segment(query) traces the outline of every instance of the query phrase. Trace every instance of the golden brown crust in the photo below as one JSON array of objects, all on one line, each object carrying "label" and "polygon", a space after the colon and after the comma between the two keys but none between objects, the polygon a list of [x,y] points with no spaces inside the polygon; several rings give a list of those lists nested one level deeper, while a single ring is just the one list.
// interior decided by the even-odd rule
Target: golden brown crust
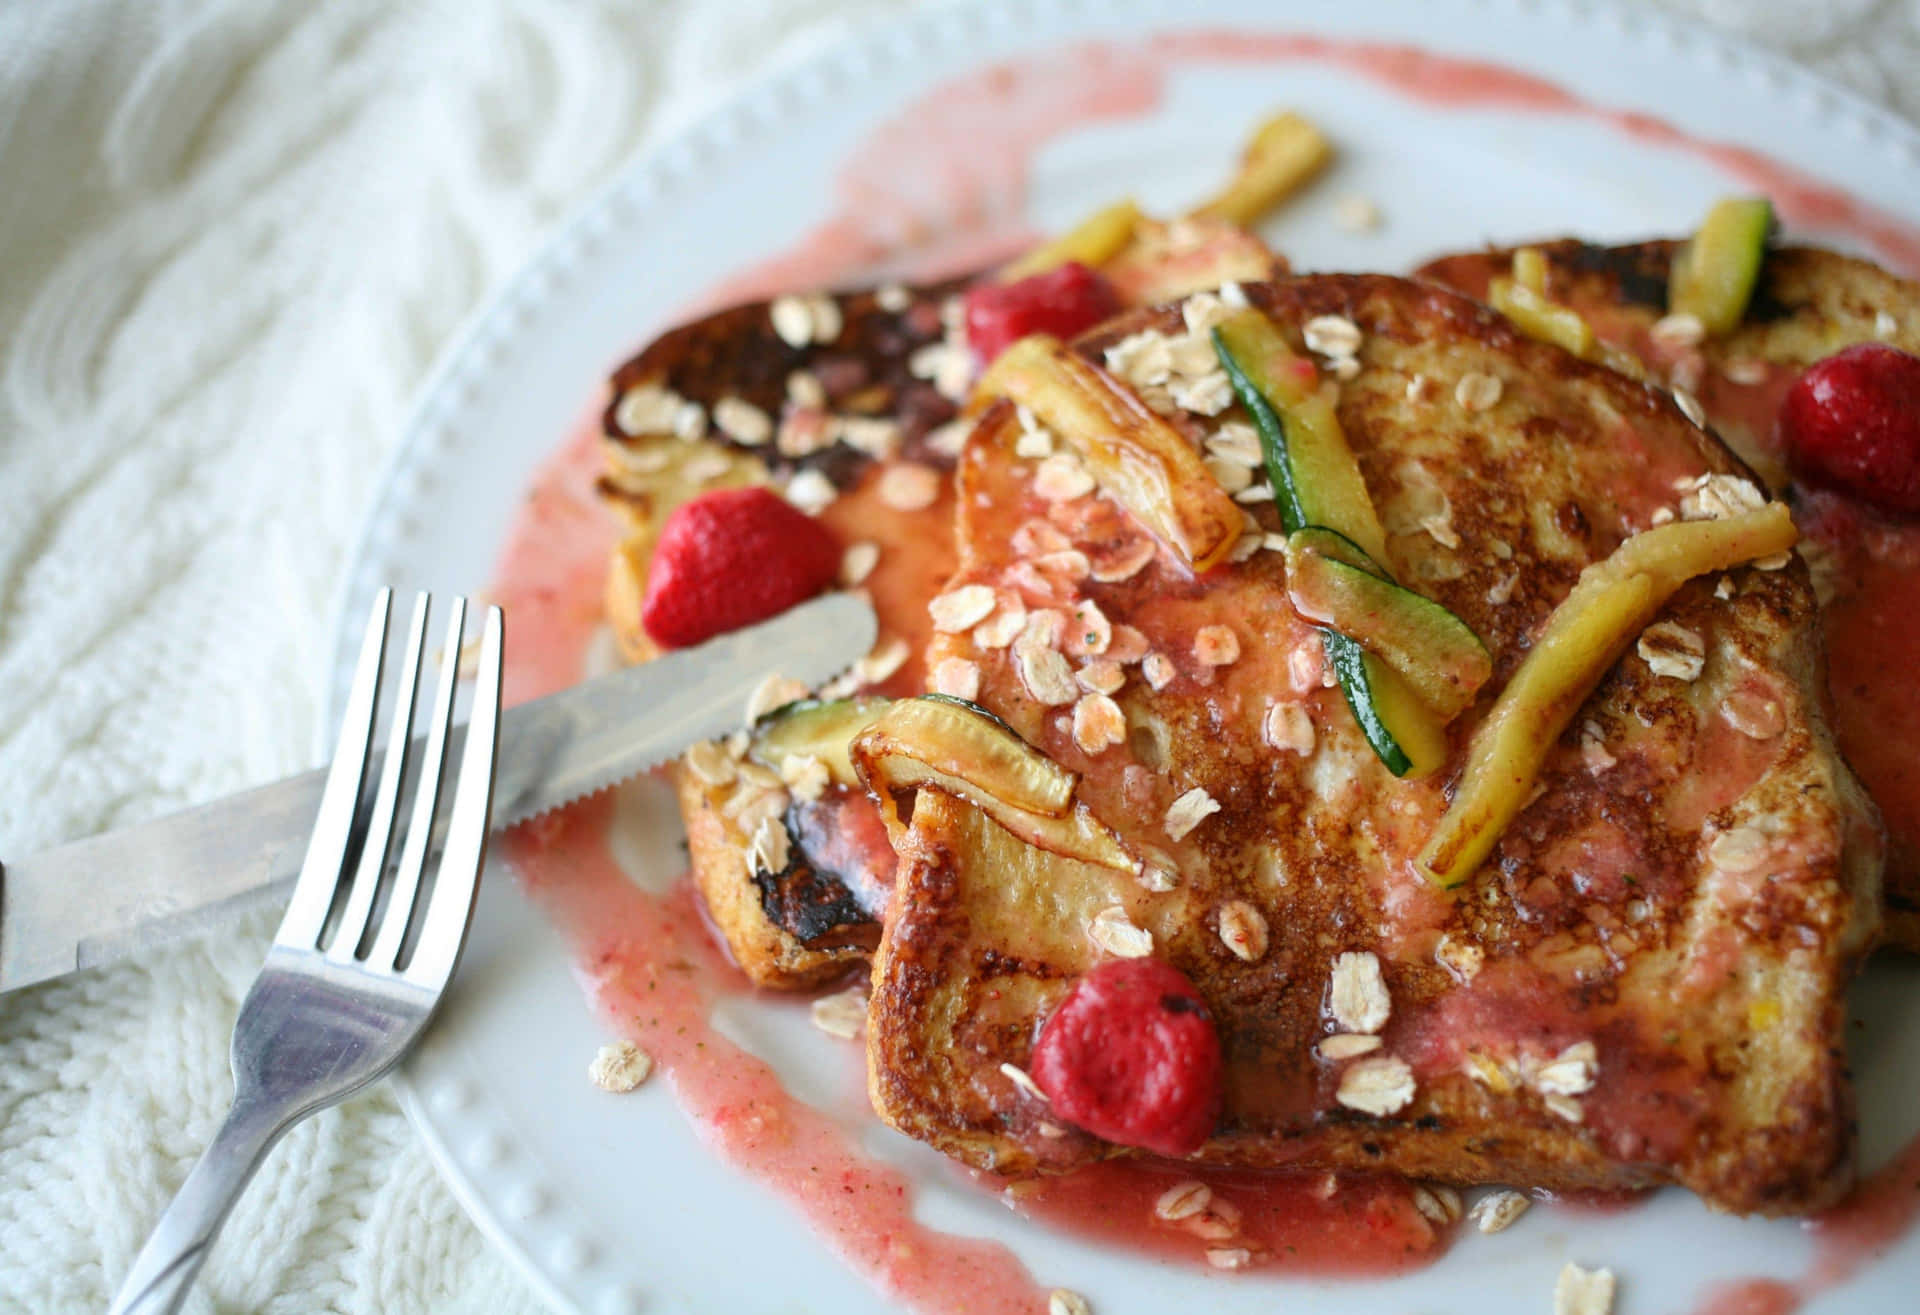
[{"label": "golden brown crust", "polygon": [[[1662,677],[1631,652],[1608,676],[1548,758],[1540,795],[1518,818],[1477,880],[1450,897],[1421,883],[1408,861],[1443,810],[1467,735],[1581,570],[1680,500],[1676,479],[1746,471],[1662,393],[1519,336],[1502,318],[1444,289],[1380,276],[1312,276],[1247,289],[1297,347],[1308,318],[1341,314],[1363,331],[1359,375],[1340,386],[1337,410],[1387,528],[1396,577],[1455,611],[1489,644],[1497,673],[1480,705],[1452,728],[1453,765],[1425,782],[1394,781],[1363,743],[1337,689],[1296,685],[1289,657],[1314,645],[1287,601],[1279,553],[1266,551],[1194,580],[1161,555],[1132,580],[1080,586],[1114,625],[1134,625],[1178,673],[1157,691],[1133,668],[1118,695],[1130,741],[1095,755],[1075,746],[1064,710],[1036,702],[1004,653],[941,635],[931,653],[979,663],[982,703],[1082,779],[1079,798],[1133,845],[1165,854],[1180,875],[1172,891],[1030,849],[964,806],[924,793],[902,840],[898,894],[876,959],[869,1050],[874,1105],[890,1123],[973,1164],[1011,1172],[1061,1169],[1121,1150],[1059,1126],[999,1069],[1027,1064],[1040,1020],[1099,954],[1087,932],[1092,915],[1117,903],[1196,984],[1219,1023],[1227,1062],[1226,1114],[1199,1159],[1228,1164],[1376,1169],[1452,1181],[1589,1189],[1681,1182],[1725,1210],[1783,1214],[1819,1208],[1848,1185],[1853,1132],[1841,1050],[1844,984],[1875,933],[1879,847],[1875,817],[1833,750],[1823,711],[1814,604],[1804,567],[1735,570],[1684,588],[1661,618],[1699,634],[1707,656],[1697,680]],[[1011,450],[1014,425],[1005,408],[984,417],[961,460],[960,582],[1016,588],[1014,533],[1041,519],[1095,548],[1138,530],[1095,500],[1049,506]],[[1343,1067],[1316,1058],[1334,955],[1377,953],[1393,1005],[1381,1050],[1410,1064],[1418,1089],[1404,1109],[1368,1114],[1335,1099]],[[1598,1056],[1593,1089],[1557,1106],[1539,1084],[1542,1066],[1587,1041]],[[1264,915],[1271,944],[1253,963],[1236,958],[1217,931],[1227,899],[1247,900]],[[1316,733],[1310,753],[1276,751],[1261,740],[1264,713],[1277,700],[1306,708]],[[1777,705],[1783,729],[1763,739],[1740,736],[1721,715],[1728,696],[1744,692]],[[1198,786],[1222,808],[1179,841],[1158,826],[1171,799]],[[1140,329],[1179,330],[1178,310],[1131,313],[1079,344],[1089,356]],[[1215,670],[1196,665],[1191,638],[1201,623],[1232,626],[1242,657]],[[1471,371],[1502,379],[1503,400],[1481,413],[1455,403],[1454,386]],[[1733,873],[1710,855],[1722,834],[1761,847],[1763,861]],[[1277,527],[1271,507],[1254,504],[1263,531]]]},{"label": "golden brown crust", "polygon": [[[1564,239],[1535,244],[1547,261],[1547,295],[1582,312],[1603,339],[1634,356],[1660,381],[1677,382],[1698,394],[1711,426],[1778,490],[1788,486],[1786,464],[1771,424],[1785,390],[1805,367],[1851,345],[1884,340],[1910,353],[1920,353],[1920,287],[1866,260],[1818,248],[1779,246],[1768,253],[1752,306],[1736,331],[1687,351],[1660,347],[1651,332],[1663,312],[1669,268],[1680,241],[1658,240],[1611,247]],[[1892,827],[1886,876],[1886,929],[1890,944],[1920,954],[1920,838]],[[1511,247],[1443,256],[1422,266],[1417,276],[1484,298],[1492,278],[1509,272]]]}]

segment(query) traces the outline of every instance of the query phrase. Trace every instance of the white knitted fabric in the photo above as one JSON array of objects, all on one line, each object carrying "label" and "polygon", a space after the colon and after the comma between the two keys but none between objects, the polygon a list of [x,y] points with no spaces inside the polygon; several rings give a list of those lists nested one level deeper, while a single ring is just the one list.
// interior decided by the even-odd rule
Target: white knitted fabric
[{"label": "white knitted fabric", "polygon": [[[717,0],[710,4],[465,0],[397,6],[382,0],[231,4],[210,0],[16,0],[0,4],[0,855],[17,853],[192,803],[308,765],[332,589],[412,390],[463,317],[529,253],[542,230],[655,135],[770,59],[888,7],[886,0]],[[0,1312],[97,1311],[227,1105],[226,1043],[239,998],[262,959],[266,924],[0,1000]],[[188,1309],[204,1312],[530,1311],[535,1298],[462,1216],[383,1088],[299,1126],[275,1153],[229,1223]],[[1675,0],[1670,6],[1755,35],[1906,111],[1920,116],[1920,0]]]}]

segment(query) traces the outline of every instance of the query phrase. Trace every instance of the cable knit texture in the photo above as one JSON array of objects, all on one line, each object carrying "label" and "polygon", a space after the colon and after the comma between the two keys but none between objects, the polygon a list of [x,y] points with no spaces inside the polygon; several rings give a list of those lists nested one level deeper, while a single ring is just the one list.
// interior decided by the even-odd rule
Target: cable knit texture
[{"label": "cable knit texture", "polygon": [[[20,0],[0,13],[0,494],[0,854],[22,852],[203,800],[308,765],[333,586],[413,390],[463,318],[530,252],[540,233],[635,150],[768,61],[889,7],[885,0],[716,0],[712,3],[496,0],[209,3],[204,0]],[[97,1311],[225,1110],[227,1036],[271,924],[259,917],[236,933],[0,999],[0,1312]],[[296,1128],[240,1203],[187,1309],[197,1312],[533,1311],[537,1300],[461,1215],[387,1091],[379,1088]],[[1664,7],[1753,35],[1912,115],[1920,115],[1920,4],[1912,0],[1672,0]]]}]

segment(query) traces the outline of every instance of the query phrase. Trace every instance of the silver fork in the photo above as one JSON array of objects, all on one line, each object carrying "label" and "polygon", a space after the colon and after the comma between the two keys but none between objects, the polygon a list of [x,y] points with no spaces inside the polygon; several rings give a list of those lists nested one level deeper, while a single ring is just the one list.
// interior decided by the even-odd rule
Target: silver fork
[{"label": "silver fork", "polygon": [[[487,608],[471,709],[438,861],[428,882],[467,606],[464,598],[452,602],[432,715],[422,747],[414,743],[414,713],[429,606],[426,594],[417,596],[407,636],[399,695],[371,798],[366,798],[392,594],[383,589],[374,605],[312,836],[290,903],[262,970],[241,1006],[230,1050],[236,1092],[231,1110],[138,1255],[111,1308],[113,1315],[158,1315],[175,1310],[185,1297],[234,1201],[278,1138],[295,1122],[340,1100],[388,1071],[418,1038],[437,1005],[465,943],[489,829],[501,691],[502,614]],[[387,877],[404,776],[414,780],[413,804],[396,866]]]}]

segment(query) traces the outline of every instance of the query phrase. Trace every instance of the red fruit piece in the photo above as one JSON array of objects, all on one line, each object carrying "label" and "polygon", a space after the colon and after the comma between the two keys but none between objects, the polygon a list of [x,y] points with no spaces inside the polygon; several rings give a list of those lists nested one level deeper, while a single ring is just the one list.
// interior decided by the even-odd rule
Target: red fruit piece
[{"label": "red fruit piece", "polygon": [[649,637],[665,648],[685,647],[768,618],[821,592],[836,579],[842,550],[830,531],[764,487],[712,491],[690,499],[673,511],[665,522],[649,568],[641,621]]},{"label": "red fruit piece", "polygon": [[1178,970],[1154,957],[1106,961],[1081,977],[1046,1023],[1033,1052],[1032,1075],[1059,1116],[1105,1140],[1173,1156],[1191,1155],[1210,1136],[1222,1101],[1222,1062],[1219,1042],[1211,1017],[1191,982]]},{"label": "red fruit piece", "polygon": [[1776,423],[1795,474],[1806,483],[1831,487],[1888,512],[1904,515],[1920,514],[1920,358],[1876,341],[1852,346],[1811,366],[1785,395]]},{"label": "red fruit piece", "polygon": [[1119,311],[1119,298],[1105,278],[1080,262],[1068,262],[1048,271],[1009,283],[982,282],[969,290],[964,298],[968,341],[983,362],[991,362],[1006,346],[1030,334],[1047,333],[1065,340]]}]

